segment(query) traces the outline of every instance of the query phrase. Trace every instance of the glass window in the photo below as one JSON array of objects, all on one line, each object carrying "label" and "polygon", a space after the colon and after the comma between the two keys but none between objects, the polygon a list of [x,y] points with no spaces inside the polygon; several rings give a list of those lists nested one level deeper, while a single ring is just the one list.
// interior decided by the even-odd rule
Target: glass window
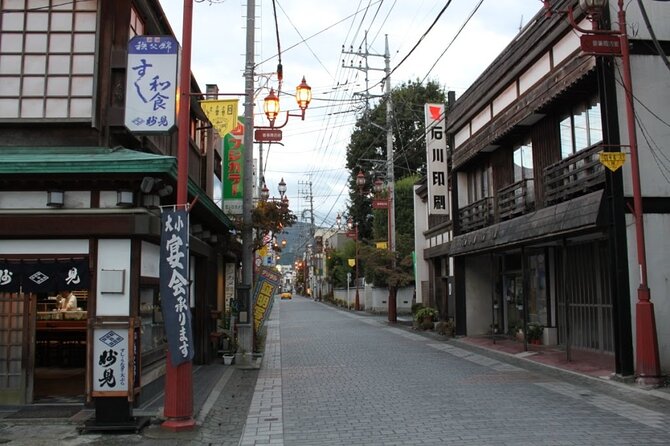
[{"label": "glass window", "polygon": [[514,169],[514,183],[523,179],[533,179],[533,167],[532,144],[529,140],[528,142],[520,146],[515,150],[513,155]]},{"label": "glass window", "polygon": [[597,144],[602,141],[602,129],[600,105],[597,98],[593,97],[590,101],[579,104],[572,109],[569,113],[561,118],[559,125],[561,156],[562,159],[569,157],[575,153]]},{"label": "glass window", "polygon": [[489,176],[491,173],[491,166],[484,166],[471,171],[468,174],[468,197],[469,203],[473,203],[482,199],[490,196],[490,183]]}]

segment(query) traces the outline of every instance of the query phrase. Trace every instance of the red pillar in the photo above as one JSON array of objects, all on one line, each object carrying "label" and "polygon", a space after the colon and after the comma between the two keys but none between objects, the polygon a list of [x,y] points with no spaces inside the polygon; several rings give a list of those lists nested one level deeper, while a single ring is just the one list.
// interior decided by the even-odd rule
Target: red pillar
[{"label": "red pillar", "polygon": [[[191,44],[193,0],[184,0],[181,66],[178,109],[178,142],[177,165],[177,206],[186,206],[188,202],[188,160],[190,121],[190,96]],[[163,428],[175,431],[191,430],[196,426],[193,417],[193,396],[192,365],[190,361],[174,367],[168,352],[166,367],[165,395],[164,404],[164,414],[167,419],[162,425]]]}]

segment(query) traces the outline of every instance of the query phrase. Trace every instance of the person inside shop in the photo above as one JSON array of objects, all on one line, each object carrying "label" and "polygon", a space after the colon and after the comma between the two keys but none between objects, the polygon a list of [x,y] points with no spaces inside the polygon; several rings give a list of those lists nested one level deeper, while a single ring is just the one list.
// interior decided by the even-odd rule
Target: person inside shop
[{"label": "person inside shop", "polygon": [[59,311],[73,311],[77,309],[77,299],[75,295],[70,291],[62,291],[60,296],[59,305]]}]

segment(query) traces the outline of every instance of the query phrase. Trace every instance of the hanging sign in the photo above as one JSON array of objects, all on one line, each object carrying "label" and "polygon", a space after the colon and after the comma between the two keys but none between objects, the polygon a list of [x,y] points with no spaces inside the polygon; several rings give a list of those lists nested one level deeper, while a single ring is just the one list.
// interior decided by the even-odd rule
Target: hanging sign
[{"label": "hanging sign", "polygon": [[425,117],[427,173],[428,205],[428,212],[432,215],[448,215],[449,211],[447,206],[448,198],[447,167],[447,150],[445,128],[445,108],[444,104],[424,104]]},{"label": "hanging sign", "polygon": [[184,362],[192,361],[194,355],[194,350],[189,301],[189,247],[188,243],[189,229],[188,213],[185,209],[177,210],[164,209],[161,215],[160,285],[160,292],[165,331],[168,343],[168,348],[174,368]]},{"label": "hanging sign", "polygon": [[237,126],[238,106],[238,99],[232,100],[204,100],[199,102],[205,114],[214,127],[218,132],[220,136],[224,136],[232,131]]},{"label": "hanging sign", "polygon": [[605,166],[609,169],[614,172],[624,165],[626,157],[624,152],[599,152],[599,161]]},{"label": "hanging sign", "polygon": [[621,42],[619,36],[598,34],[584,34],[580,36],[580,44],[582,51],[588,54],[599,55],[621,55]]},{"label": "hanging sign", "polygon": [[128,42],[128,52],[126,82],[126,97],[124,123],[130,132],[151,133],[167,133],[176,125],[177,74],[179,45],[173,36],[135,36]]},{"label": "hanging sign", "polygon": [[90,287],[88,259],[52,259],[41,261],[0,261],[0,292],[18,292],[20,288],[25,292],[38,293],[44,293],[66,291],[86,290]]},{"label": "hanging sign", "polygon": [[237,126],[229,133],[224,136],[223,141],[224,154],[222,163],[223,177],[223,189],[222,196],[223,210],[226,214],[235,215],[242,215],[243,211],[243,175],[244,153],[244,144],[243,142],[245,129],[242,117],[238,117]]}]

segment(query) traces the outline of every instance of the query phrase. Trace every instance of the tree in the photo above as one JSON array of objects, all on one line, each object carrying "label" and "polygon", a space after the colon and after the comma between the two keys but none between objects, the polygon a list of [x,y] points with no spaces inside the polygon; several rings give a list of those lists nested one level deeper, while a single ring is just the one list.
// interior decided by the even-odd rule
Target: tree
[{"label": "tree", "polygon": [[[253,250],[256,251],[266,244],[263,241],[269,234],[279,234],[282,230],[291,226],[297,221],[297,218],[283,202],[275,200],[260,201],[256,207],[252,210],[252,223],[253,227],[256,231],[256,235],[253,242]],[[279,247],[274,249],[280,250]]]}]

